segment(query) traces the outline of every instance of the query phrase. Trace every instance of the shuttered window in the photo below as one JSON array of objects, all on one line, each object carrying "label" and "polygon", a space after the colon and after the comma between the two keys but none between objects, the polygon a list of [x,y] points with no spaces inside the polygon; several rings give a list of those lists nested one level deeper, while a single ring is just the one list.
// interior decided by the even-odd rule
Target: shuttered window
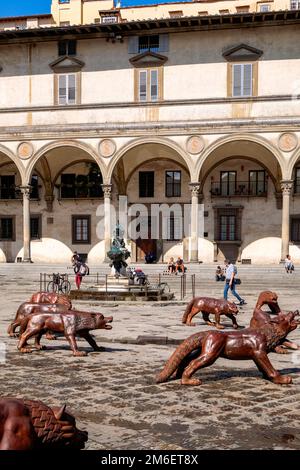
[{"label": "shuttered window", "polygon": [[128,54],[136,54],[145,52],[149,51],[159,53],[164,53],[169,51],[169,34],[161,34],[159,35],[132,36],[128,37]]},{"label": "shuttered window", "polygon": [[139,70],[139,81],[138,85],[139,95],[139,101],[157,101],[159,97],[159,88],[158,69],[151,69],[147,70]]},{"label": "shuttered window", "polygon": [[76,104],[76,75],[74,74],[60,74],[58,78],[58,104],[61,105],[67,105]]},{"label": "shuttered window", "polygon": [[253,77],[252,68],[252,64],[233,64],[233,78],[232,82],[233,84],[233,89],[232,93],[234,97],[252,96],[253,92],[252,91],[252,75]]}]

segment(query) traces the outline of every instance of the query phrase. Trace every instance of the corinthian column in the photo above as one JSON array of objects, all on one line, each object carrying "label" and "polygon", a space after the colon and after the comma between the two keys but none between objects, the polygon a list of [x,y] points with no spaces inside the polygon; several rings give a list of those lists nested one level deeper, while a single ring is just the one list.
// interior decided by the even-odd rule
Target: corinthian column
[{"label": "corinthian column", "polygon": [[31,186],[21,186],[20,189],[22,193],[23,197],[23,263],[31,263],[30,235],[30,200]]},{"label": "corinthian column", "polygon": [[105,252],[105,260],[106,262],[110,261],[107,256],[107,252],[110,250],[111,244],[111,204],[112,188],[112,184],[101,184],[102,187],[104,195],[104,230]]},{"label": "corinthian column", "polygon": [[191,192],[191,225],[190,223],[191,228],[190,241],[190,262],[198,262],[198,236],[199,238],[198,229],[198,223],[199,225],[198,216],[198,207],[200,187],[200,183],[190,183],[189,185]]},{"label": "corinthian column", "polygon": [[289,249],[290,227],[290,197],[293,186],[293,180],[281,180],[282,200],[282,232],[281,241],[282,239],[281,248],[281,260],[283,261],[289,253]]}]

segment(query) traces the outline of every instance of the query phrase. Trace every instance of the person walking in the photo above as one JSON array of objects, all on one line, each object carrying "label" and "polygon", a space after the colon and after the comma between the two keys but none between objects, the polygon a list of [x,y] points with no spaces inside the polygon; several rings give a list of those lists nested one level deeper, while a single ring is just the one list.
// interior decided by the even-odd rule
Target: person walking
[{"label": "person walking", "polygon": [[89,269],[86,263],[80,262],[78,262],[74,267],[75,277],[75,281],[77,289],[79,290],[82,282],[82,279],[84,276],[89,274]]},{"label": "person walking", "polygon": [[241,298],[235,289],[236,282],[236,278],[235,277],[237,273],[237,269],[235,265],[231,262],[229,260],[225,260],[226,271],[225,272],[225,280],[224,295],[224,299],[227,300],[228,296],[228,290],[230,289],[232,293],[239,301],[239,305],[243,305],[246,304],[245,300]]}]

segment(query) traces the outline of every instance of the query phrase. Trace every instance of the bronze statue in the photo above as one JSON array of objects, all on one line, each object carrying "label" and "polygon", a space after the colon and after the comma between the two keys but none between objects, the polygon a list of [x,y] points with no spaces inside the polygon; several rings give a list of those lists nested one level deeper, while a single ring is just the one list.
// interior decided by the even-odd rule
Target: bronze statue
[{"label": "bronze statue", "polygon": [[25,399],[7,398],[2,398],[0,401],[0,450],[33,450],[49,448],[57,448],[72,449],[76,450],[83,449],[88,438],[88,432],[77,429],[75,418],[65,410],[65,405],[61,408],[53,407],[49,407],[40,401],[34,401]]},{"label": "bronze statue", "polygon": [[85,339],[92,347],[94,351],[101,351],[104,349],[98,346],[88,331],[98,329],[111,329],[112,327],[109,323],[113,322],[113,317],[105,317],[100,313],[90,313],[71,310],[60,314],[56,313],[38,313],[27,316],[21,323],[20,330],[20,337],[18,345],[18,349],[23,353],[32,352],[32,349],[26,344],[30,337],[35,336],[35,349],[45,349],[40,343],[41,337],[47,330],[64,334],[70,345],[74,356],[85,356],[88,354],[84,351],[79,351],[76,343],[75,336],[77,335]]},{"label": "bronze statue", "polygon": [[264,376],[276,384],[288,384],[292,383],[292,378],[287,375],[282,375],[274,369],[268,357],[268,353],[275,347],[283,343],[288,333],[296,329],[299,322],[295,321],[295,317],[299,314],[297,311],[286,314],[280,313],[273,319],[263,325],[258,329],[252,328],[236,331],[222,332],[213,330],[196,333],[185,340],[180,344],[166,363],[165,367],[156,379],[157,383],[166,382],[176,371],[176,378],[181,378],[181,383],[185,385],[200,385],[202,380],[190,377],[199,369],[210,366],[220,357],[235,360],[247,360],[252,359]]},{"label": "bronze statue", "polygon": [[[270,322],[272,318],[270,314],[262,309],[263,305],[268,305],[271,314],[276,315],[283,313],[280,308],[278,304],[278,297],[275,292],[267,291],[262,291],[259,296],[250,322],[250,328],[261,328],[265,324]],[[286,348],[294,350],[300,349],[297,344],[287,339],[279,345],[274,348],[274,352],[284,354],[288,352]]]},{"label": "bronze statue", "polygon": [[[65,312],[69,310],[67,304],[58,304],[52,303],[48,304],[44,303],[29,303],[25,302],[20,305],[16,313],[14,321],[10,324],[7,331],[9,336],[14,337],[19,336],[15,332],[16,328],[19,327],[23,319],[29,315],[36,313],[60,313]],[[47,339],[54,339],[53,335],[47,332]]]},{"label": "bronze statue", "polygon": [[72,309],[72,305],[71,301],[67,295],[54,293],[44,292],[38,292],[34,294],[33,294],[28,302],[28,303],[57,304],[62,304],[66,305],[68,310]]},{"label": "bronze statue", "polygon": [[[234,327],[236,330],[238,326],[235,316],[239,311],[237,306],[232,302],[228,301],[224,299],[217,299],[206,297],[194,297],[191,301],[187,306],[182,319],[182,323],[191,326],[195,326],[195,324],[191,322],[192,318],[201,310],[204,320],[208,325],[217,327],[218,329],[222,329],[225,327],[220,324],[220,315],[224,315],[231,319]],[[215,323],[209,320],[209,315],[214,313],[215,317]]]}]

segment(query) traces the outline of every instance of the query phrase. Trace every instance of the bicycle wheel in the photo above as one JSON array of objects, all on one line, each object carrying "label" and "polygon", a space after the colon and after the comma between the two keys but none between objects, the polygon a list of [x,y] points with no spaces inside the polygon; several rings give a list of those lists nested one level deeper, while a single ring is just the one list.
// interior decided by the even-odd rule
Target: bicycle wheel
[{"label": "bicycle wheel", "polygon": [[168,284],[164,282],[159,284],[159,288],[161,289],[162,293],[170,293],[170,288]]},{"label": "bicycle wheel", "polygon": [[71,290],[71,286],[70,282],[65,280],[65,281],[62,282],[60,287],[60,291],[64,294],[69,294],[69,293]]},{"label": "bicycle wheel", "polygon": [[57,293],[58,289],[58,288],[57,284],[53,281],[50,281],[47,286],[47,292]]}]

